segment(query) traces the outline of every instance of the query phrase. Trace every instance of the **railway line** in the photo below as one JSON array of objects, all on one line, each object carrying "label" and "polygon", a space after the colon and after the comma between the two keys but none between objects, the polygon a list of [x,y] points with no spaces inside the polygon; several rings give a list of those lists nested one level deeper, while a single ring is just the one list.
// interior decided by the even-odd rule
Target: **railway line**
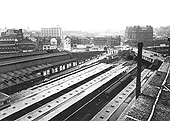
[{"label": "railway line", "polygon": [[[5,121],[36,121],[40,120],[47,121],[47,120],[54,121],[97,121],[104,121],[114,119],[115,121],[118,117],[118,114],[120,114],[119,109],[135,96],[135,83],[136,69],[137,65],[133,62],[118,60],[120,59],[118,55],[103,55],[105,56],[89,59],[76,61],[76,67],[74,63],[69,63],[62,65],[57,65],[57,64],[53,67],[36,70],[35,73],[40,73],[44,78],[39,80],[25,88],[15,92],[11,93],[10,98],[11,103],[6,107],[0,110],[0,120]],[[152,121],[155,114],[155,109],[159,99],[163,91],[169,91],[169,85],[165,84],[167,80],[168,76],[167,74],[166,77],[160,88],[159,92],[152,108],[152,112],[149,118],[149,121]],[[154,63],[149,67],[152,70],[146,69],[144,65],[142,68],[141,82],[143,86],[147,80],[153,75],[154,68]],[[22,72],[29,77],[26,72],[34,72],[29,68],[25,68],[25,70],[20,69],[21,74]],[[68,65],[73,66],[72,71],[66,70]],[[61,73],[52,73],[56,70]],[[46,72],[51,73],[49,74],[43,74]],[[154,56],[158,56],[151,52]],[[170,69],[169,69],[166,73],[169,73]]]},{"label": "railway line", "polygon": [[[53,87],[67,81],[68,80],[69,80],[82,75],[89,71],[89,73],[94,70],[102,66],[102,64],[97,65],[97,63],[94,64],[92,64],[86,67],[81,68],[77,70],[71,72],[67,74],[60,76],[56,78],[50,79],[46,79],[42,82],[44,83],[39,84],[29,88],[29,89],[26,90],[28,91],[21,92],[16,94],[12,96],[13,98],[13,100],[11,101],[15,102],[15,100],[20,101],[14,98],[16,97],[21,99],[20,100],[24,98],[26,98],[33,95],[37,94],[43,91]],[[55,81],[60,80],[57,82]]]},{"label": "railway line", "polygon": [[[111,79],[110,81],[106,83],[102,86],[86,97],[83,101],[79,102],[73,107],[68,110],[72,110],[72,112],[66,111],[59,115],[53,118],[52,120],[56,120],[73,121],[85,121],[90,119],[96,113],[106,104],[128,83],[132,80],[132,74],[134,71],[136,67],[135,65],[134,67],[130,69],[127,73],[122,76],[116,76],[116,77]],[[75,106],[76,108],[76,109],[74,108]]]},{"label": "railway line", "polygon": [[[120,61],[115,63],[109,64],[95,61],[88,64],[83,64],[79,65],[78,69],[72,71],[63,75],[53,78],[47,78],[39,83],[38,83],[27,89],[17,93],[11,95],[11,105],[8,107],[0,110],[0,120],[5,121],[9,121],[13,120],[20,121],[32,121],[45,120],[43,121],[49,120],[54,121],[58,120],[71,121],[71,120],[78,121],[82,121],[91,120],[108,104],[115,98],[115,96],[133,80],[136,72],[136,64],[127,62]],[[147,74],[142,77],[143,79],[150,72],[145,70],[143,73],[148,72]]]},{"label": "railway line", "polygon": [[[48,102],[58,97],[79,87],[83,84],[88,83],[88,82],[88,81],[93,80],[94,82],[93,78],[100,79],[97,77],[103,73],[108,74],[110,73],[108,73],[104,73],[110,70],[112,70],[110,74],[112,71],[113,65],[107,64],[98,64],[98,65],[87,68],[74,74],[72,74],[69,76],[61,78],[62,77],[52,79],[44,82],[44,83],[29,89],[29,91],[22,93],[18,93],[18,97],[20,95],[19,99],[14,99],[13,102],[10,107],[1,110],[0,115],[0,120],[11,120],[16,119],[25,114],[26,114],[32,110],[35,110],[31,108],[34,108],[39,107],[45,103],[46,101]],[[124,67],[121,65],[120,65],[116,67],[118,70]],[[90,84],[93,84],[93,82],[89,82],[90,83],[89,85],[90,87]],[[101,75],[103,76],[99,78],[104,78],[104,75]],[[124,70],[126,70],[125,67]],[[119,72],[120,73],[123,71]]]},{"label": "railway line", "polygon": [[[136,78],[126,86],[120,93],[109,102],[106,106],[102,108],[102,110],[97,113],[90,121],[106,121],[110,119],[113,114],[114,116],[114,114],[120,106],[120,105],[124,103],[128,97],[129,96],[133,93],[134,93],[135,90]],[[145,84],[145,83],[153,72],[147,69],[144,69],[141,74],[141,86]]]},{"label": "railway line", "polygon": [[[89,94],[90,94],[98,88],[110,80],[110,79],[114,77],[110,75],[116,71],[118,71],[117,74],[119,74],[123,71],[127,69],[125,68],[116,68],[115,70],[111,70],[103,75],[103,74],[99,76],[98,77],[93,79],[82,85],[67,93],[57,98],[51,102],[50,102],[35,110],[29,114],[25,115],[27,116],[20,117],[22,118],[18,120],[27,120],[29,116],[30,118],[31,116],[31,120],[36,120],[34,119],[41,120],[49,120],[75,103],[82,99]],[[42,115],[43,114],[38,112],[41,111],[46,114],[44,117],[41,117]],[[46,112],[51,112],[47,114],[46,113]]]},{"label": "railway line", "polygon": [[[83,80],[108,68],[112,66],[110,65],[99,64],[99,65],[86,69],[80,72],[59,80],[52,83],[50,83],[39,88],[32,88],[31,94],[28,96],[24,95],[24,100],[22,99],[21,101],[11,104],[12,105],[8,108],[5,108],[7,109],[1,111],[0,113],[3,115],[4,113],[6,114],[7,114],[6,116],[14,113],[27,107],[32,104],[41,100],[45,99],[44,95],[47,93],[50,94],[47,96],[49,96],[61,91],[62,90],[66,89],[66,88],[71,86],[77,83],[82,81]],[[52,93],[48,93],[49,91],[48,92],[49,86]],[[45,91],[41,91],[42,88]],[[1,112],[5,111],[3,114]],[[8,112],[9,113],[5,113],[6,111]],[[3,117],[3,116],[0,116],[0,118]],[[32,96],[33,94],[35,96]],[[38,94],[37,92],[38,89]],[[31,95],[31,98],[28,97],[30,97]],[[12,109],[14,110],[11,110]]]}]

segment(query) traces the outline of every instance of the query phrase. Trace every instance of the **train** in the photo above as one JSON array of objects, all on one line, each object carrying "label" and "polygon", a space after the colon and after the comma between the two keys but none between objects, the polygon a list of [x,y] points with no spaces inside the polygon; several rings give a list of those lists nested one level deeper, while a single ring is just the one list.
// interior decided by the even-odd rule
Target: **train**
[{"label": "train", "polygon": [[132,79],[132,74],[130,73],[126,75],[124,77],[118,81],[112,86],[105,91],[106,96],[110,95],[111,93],[115,91],[118,92],[123,88],[120,87],[123,87],[127,85]]},{"label": "train", "polygon": [[119,56],[117,55],[111,55],[106,57],[103,59],[99,61],[102,63],[107,63],[108,64],[113,62],[117,60],[119,60]]},{"label": "train", "polygon": [[10,101],[11,97],[8,95],[2,92],[0,92],[0,110],[1,110],[11,105]]}]

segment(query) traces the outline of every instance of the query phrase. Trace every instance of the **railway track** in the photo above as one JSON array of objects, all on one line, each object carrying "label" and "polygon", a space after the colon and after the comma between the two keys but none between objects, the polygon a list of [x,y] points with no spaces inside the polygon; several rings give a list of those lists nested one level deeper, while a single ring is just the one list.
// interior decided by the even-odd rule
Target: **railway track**
[{"label": "railway track", "polygon": [[[52,120],[56,120],[71,121],[85,121],[90,119],[94,115],[106,104],[121,90],[125,87],[124,86],[132,80],[132,74],[136,68],[136,66],[132,67],[127,73],[122,76],[119,77],[119,76],[116,77],[111,79],[110,81],[103,85],[92,93],[86,97],[80,102],[79,102],[69,109],[61,114],[53,118]],[[68,111],[71,110],[72,112]]]},{"label": "railway track", "polygon": [[[33,88],[25,95],[24,93],[23,97],[20,97],[19,101],[12,104],[11,105],[10,107],[4,110],[3,110],[0,112],[2,115],[4,114],[8,114],[9,115],[19,111],[37,102],[46,98],[45,95],[50,94],[47,96],[50,96],[67,88],[77,83],[82,81],[83,80],[108,68],[112,66],[110,65],[99,64],[99,65],[89,68],[77,73],[72,75],[65,78],[64,78],[54,81],[53,82],[37,88]],[[3,111],[8,112],[6,113],[1,113]],[[49,93],[49,91],[50,89],[52,93]],[[1,115],[0,118],[2,117]],[[12,109],[14,110],[11,110]]]},{"label": "railway track", "polygon": [[[136,78],[131,82],[117,95],[104,107],[103,106],[102,110],[101,110],[89,121],[106,121],[110,119],[112,115],[115,118],[116,117],[121,114],[116,114],[119,112],[116,112],[121,105],[126,102],[127,98],[134,93],[135,89]],[[144,69],[141,74],[141,85],[145,85],[144,84],[153,72],[149,71],[151,70],[145,69]]]},{"label": "railway track", "polygon": [[[81,85],[86,83],[96,77],[112,69],[113,68],[112,65],[106,64],[100,64],[89,68],[87,68],[84,70],[71,75],[60,79],[53,79],[46,82],[45,81],[45,86],[44,84],[36,86],[30,89],[31,90],[26,93],[23,93],[18,100],[11,104],[11,106],[7,108],[0,111],[0,120],[13,120],[18,118],[26,114],[47,103],[55,99],[60,97],[66,93],[67,93],[77,88]],[[124,68],[121,65],[117,67],[117,69]],[[104,76],[101,77],[104,78]]]},{"label": "railway track", "polygon": [[[98,88],[105,84],[106,83],[119,74],[120,74],[128,68],[129,67],[125,67],[119,66],[117,67],[106,72],[107,73],[102,74],[78,87],[64,94],[40,107],[25,115],[18,119],[17,120],[17,121],[21,121],[21,120],[25,121],[29,120],[49,120],[51,119],[74,104],[76,103],[85,97],[90,94]],[[111,74],[114,73],[115,73],[115,75]]]},{"label": "railway track", "polygon": [[[52,79],[56,81],[54,81],[50,80],[51,83],[48,82],[48,84],[42,85],[39,87],[34,87],[31,92],[28,92],[24,94],[23,93],[23,97],[19,97],[21,98],[15,102],[11,104],[11,106],[5,109],[0,111],[0,119],[7,120],[13,120],[18,118],[34,110],[39,107],[40,107],[48,102],[60,97],[65,94],[72,91],[73,90],[88,82],[94,78],[97,77],[103,73],[104,73],[112,69],[113,68],[111,65],[107,64],[100,64],[84,70],[61,79],[55,80],[56,79]],[[117,69],[123,68],[122,64],[117,67]],[[104,78],[103,74],[102,77],[103,78]],[[95,78],[98,79],[100,78]]]},{"label": "railway track", "polygon": [[[36,85],[32,87],[31,87],[25,91],[25,90],[15,94],[16,95],[12,95],[13,99],[10,101],[15,102],[16,102],[20,100],[22,100],[26,98],[39,93],[43,91],[53,87],[57,85],[63,83],[61,82],[66,82],[66,81],[82,75],[89,71],[89,72],[101,67],[101,66],[105,66],[103,64],[99,64],[95,63],[95,64],[90,65],[86,67],[84,67],[74,71],[61,76],[59,76],[59,77],[44,81],[43,83]],[[57,81],[59,82],[56,82]]]}]

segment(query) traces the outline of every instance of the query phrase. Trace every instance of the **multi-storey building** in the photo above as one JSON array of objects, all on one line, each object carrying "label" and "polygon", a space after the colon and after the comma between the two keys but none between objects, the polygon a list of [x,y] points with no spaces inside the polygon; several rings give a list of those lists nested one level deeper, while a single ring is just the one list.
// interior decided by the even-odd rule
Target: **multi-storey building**
[{"label": "multi-storey building", "polygon": [[109,41],[106,37],[102,36],[97,36],[93,38],[93,44],[96,46],[105,46],[109,44]]},{"label": "multi-storey building", "polygon": [[61,27],[57,26],[59,27],[47,28],[41,28],[41,36],[44,37],[57,37],[62,38],[62,34]]},{"label": "multi-storey building", "polygon": [[91,42],[89,38],[81,36],[68,35],[63,39],[69,38],[70,39],[71,47],[76,47],[78,45],[89,45]]},{"label": "multi-storey building", "polygon": [[34,51],[35,49],[35,43],[28,39],[29,38],[24,38],[23,36],[22,29],[17,30],[15,29],[9,29],[6,31],[1,33],[0,42],[0,53],[12,53],[25,52]]},{"label": "multi-storey building", "polygon": [[115,46],[121,45],[120,44],[121,39],[120,36],[114,36],[116,37],[112,36],[105,36],[101,37],[94,37],[93,40],[93,44],[96,46],[104,46],[102,47],[106,46],[110,47],[111,45],[112,47]]},{"label": "multi-storey building", "polygon": [[35,51],[36,47],[36,42],[35,44],[32,40],[31,42],[31,39],[27,38],[24,38],[24,40],[18,42],[19,51],[22,52],[30,52]]},{"label": "multi-storey building", "polygon": [[17,30],[15,29],[9,29],[6,31],[1,33],[0,42],[0,53],[15,53],[19,52],[19,44],[18,46],[19,41],[22,41],[23,40],[23,36],[22,29]]},{"label": "multi-storey building", "polygon": [[7,31],[7,30],[6,26],[4,29],[0,28],[0,34],[3,32]]},{"label": "multi-storey building", "polygon": [[18,41],[22,41],[23,39],[23,34],[22,29],[16,30],[18,29],[7,29],[7,31],[1,33],[2,38],[3,37],[8,37],[6,36],[18,39]]},{"label": "multi-storey building", "polygon": [[149,26],[144,27],[136,26],[131,27],[130,25],[130,27],[126,27],[125,34],[125,38],[131,42],[141,42],[151,40],[153,40],[153,27]]},{"label": "multi-storey building", "polygon": [[4,37],[0,37],[0,53],[15,53],[19,52],[18,41],[19,40],[15,38],[10,36],[2,36]]},{"label": "multi-storey building", "polygon": [[112,47],[119,46],[121,43],[121,36],[120,35],[118,36],[116,35],[115,37],[111,37],[110,43],[110,47]]}]

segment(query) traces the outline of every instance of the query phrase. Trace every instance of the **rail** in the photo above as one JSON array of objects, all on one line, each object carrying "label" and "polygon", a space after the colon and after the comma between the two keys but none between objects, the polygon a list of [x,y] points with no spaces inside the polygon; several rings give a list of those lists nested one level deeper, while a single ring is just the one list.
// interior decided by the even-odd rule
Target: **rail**
[{"label": "rail", "polygon": [[[114,98],[100,111],[89,121],[105,121],[109,120],[109,119],[120,106],[127,98],[135,89],[136,87],[135,88],[136,79],[135,79],[125,87],[118,95]],[[150,73],[151,71],[147,69],[146,68],[143,72],[142,70],[141,77],[141,81],[142,81],[141,85],[143,85],[146,81],[148,77],[149,79]]]},{"label": "rail", "polygon": [[[49,79],[45,79],[47,80],[42,83],[29,88],[28,89],[15,94],[16,95],[12,95],[12,102],[17,102],[24,99],[39,93],[43,91],[53,87],[61,83],[63,79],[64,82],[65,80],[65,82],[75,78],[78,76],[82,76],[81,75],[86,73],[86,72],[94,70],[101,67],[102,66],[104,65],[102,64],[93,65],[95,64],[91,65],[90,65],[87,67],[82,68],[69,73],[55,78]],[[57,81],[59,80],[59,82],[55,82]],[[82,71],[84,72],[81,72]],[[76,74],[77,72],[77,75]]]},{"label": "rail", "polygon": [[49,120],[69,107],[77,102],[83,98],[87,95],[91,93],[95,90],[103,85],[109,81],[113,78],[121,73],[127,69],[129,67],[124,67],[118,66],[103,74],[82,85],[71,91],[61,96],[37,109],[32,112],[29,113],[22,117],[18,119],[17,120],[17,121],[38,120]]},{"label": "rail", "polygon": [[[5,118],[9,116],[34,104],[49,97],[54,94],[71,86],[78,83],[79,82],[85,79],[106,69],[111,67],[113,65],[105,64],[100,64],[101,67],[96,69],[92,71],[94,72],[87,72],[91,69],[89,68],[85,70],[87,71],[83,72],[80,72],[77,74],[72,75],[71,77],[67,77],[54,82],[47,85],[43,86],[44,90],[42,90],[39,88],[36,89],[39,90],[39,93],[35,93],[34,95],[35,90],[32,92],[30,93],[33,93],[27,96],[29,97],[25,96],[21,101],[11,104],[11,106],[5,109],[0,111],[0,120]],[[118,68],[122,68],[122,65],[119,65]],[[94,68],[96,67],[91,67]],[[54,78],[53,80],[55,80]]]}]

